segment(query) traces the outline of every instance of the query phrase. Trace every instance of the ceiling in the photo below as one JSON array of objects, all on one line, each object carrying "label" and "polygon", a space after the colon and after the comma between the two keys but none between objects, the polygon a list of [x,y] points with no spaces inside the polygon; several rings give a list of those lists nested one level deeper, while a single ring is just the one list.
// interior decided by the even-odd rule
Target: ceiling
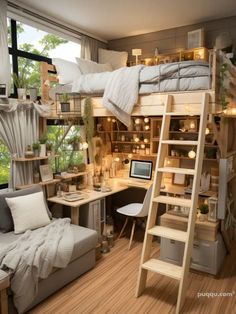
[{"label": "ceiling", "polygon": [[107,40],[115,39],[145,33],[202,22],[236,15],[236,5],[235,0],[177,0],[105,0],[26,0],[20,0],[16,2],[27,5],[27,8],[32,8],[38,11],[54,18]]}]

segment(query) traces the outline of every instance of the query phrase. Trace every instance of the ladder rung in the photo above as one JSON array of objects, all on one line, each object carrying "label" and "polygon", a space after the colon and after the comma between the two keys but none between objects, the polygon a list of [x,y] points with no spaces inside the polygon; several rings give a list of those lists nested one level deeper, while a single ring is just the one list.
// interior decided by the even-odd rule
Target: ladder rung
[{"label": "ladder rung", "polygon": [[143,264],[142,263],[142,268],[148,270],[173,278],[179,280],[181,279],[183,271],[182,272],[182,267],[172,264],[159,260],[155,259],[151,259]]},{"label": "ladder rung", "polygon": [[162,142],[162,144],[177,145],[185,145],[196,146],[198,145],[198,141],[181,140],[162,140],[161,144]]},{"label": "ladder rung", "polygon": [[163,168],[158,168],[159,173],[160,172],[169,173],[186,174],[193,175],[195,174],[195,170],[193,169],[182,168],[170,167],[161,167]]},{"label": "ladder rung", "polygon": [[200,116],[201,114],[201,112],[190,112],[184,111],[186,112],[166,112],[165,115],[170,116]]},{"label": "ladder rung", "polygon": [[191,199],[187,199],[174,197],[164,196],[161,195],[154,198],[153,197],[153,202],[156,202],[165,204],[181,206],[186,207],[191,207]]},{"label": "ladder rung", "polygon": [[175,229],[162,226],[154,226],[154,227],[148,230],[148,234],[152,234],[151,235],[163,237],[169,239],[185,242],[187,241],[187,233],[183,231],[177,230]]}]

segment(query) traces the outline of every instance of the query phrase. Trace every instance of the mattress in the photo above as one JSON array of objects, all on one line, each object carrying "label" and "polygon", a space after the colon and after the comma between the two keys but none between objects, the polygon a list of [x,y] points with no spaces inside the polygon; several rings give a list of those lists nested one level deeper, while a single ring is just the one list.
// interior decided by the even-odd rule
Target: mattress
[{"label": "mattress", "polygon": [[[209,65],[207,62],[201,61],[185,61],[183,62],[178,62],[153,66],[144,66],[140,72],[140,76],[139,83],[140,81],[139,94],[143,94],[161,92],[205,90],[210,89],[211,81],[211,77]],[[107,83],[111,78],[113,72],[104,72],[100,73],[94,73],[82,75],[75,80],[72,85],[57,86],[51,89],[49,93],[50,98],[55,99],[55,93],[72,92],[77,92],[87,94],[103,94]]]}]

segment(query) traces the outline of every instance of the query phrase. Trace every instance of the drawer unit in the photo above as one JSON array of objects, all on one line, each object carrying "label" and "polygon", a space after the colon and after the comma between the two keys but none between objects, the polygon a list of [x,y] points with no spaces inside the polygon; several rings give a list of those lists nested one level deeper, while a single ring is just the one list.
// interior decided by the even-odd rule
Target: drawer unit
[{"label": "drawer unit", "polygon": [[[207,222],[209,221],[204,222],[196,221],[195,226],[195,233],[194,237],[199,240],[216,241],[217,239],[217,234],[219,227],[219,222]],[[184,231],[188,230],[187,229],[187,223],[188,219],[186,217],[182,217],[165,213],[161,216],[160,221],[160,225]]]},{"label": "drawer unit", "polygon": [[[194,240],[192,256],[191,268],[197,270],[209,273],[215,275],[217,274],[224,260],[226,254],[226,250],[224,244],[221,234],[217,234],[217,241]],[[182,261],[184,252],[184,243],[177,241],[164,238],[161,238],[161,242],[160,259],[178,265],[182,265]]]}]

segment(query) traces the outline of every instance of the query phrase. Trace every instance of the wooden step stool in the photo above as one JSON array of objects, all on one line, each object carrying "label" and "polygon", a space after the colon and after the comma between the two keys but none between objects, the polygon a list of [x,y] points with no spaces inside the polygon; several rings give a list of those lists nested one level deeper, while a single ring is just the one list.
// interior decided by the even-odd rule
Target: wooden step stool
[{"label": "wooden step stool", "polygon": [[3,314],[7,314],[8,312],[8,302],[7,289],[10,285],[10,282],[9,277],[7,273],[1,270],[0,271],[0,313]]}]

